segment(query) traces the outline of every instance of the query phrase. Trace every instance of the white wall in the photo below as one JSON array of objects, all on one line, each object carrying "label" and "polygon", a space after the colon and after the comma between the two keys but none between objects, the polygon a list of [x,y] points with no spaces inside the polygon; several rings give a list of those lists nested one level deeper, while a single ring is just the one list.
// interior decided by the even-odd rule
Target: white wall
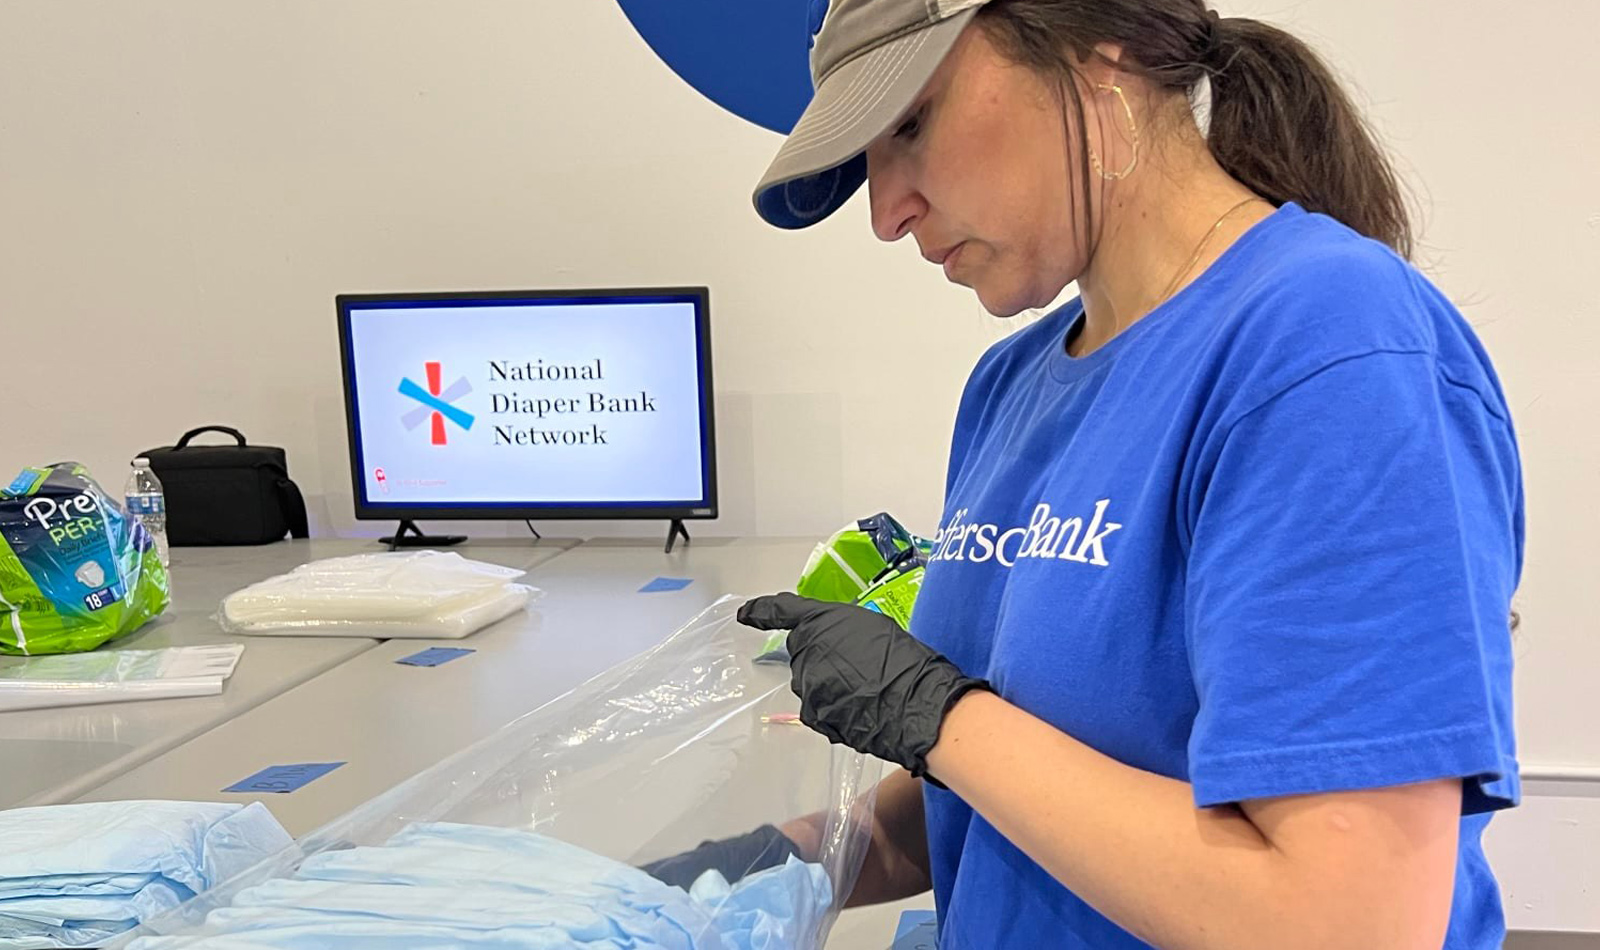
[{"label": "white wall", "polygon": [[[258,441],[286,446],[321,532],[353,530],[332,297],[337,291],[706,283],[712,287],[724,518],[706,533],[815,534],[886,506],[927,527],[936,522],[949,423],[965,370],[1000,332],[964,292],[948,287],[907,248],[880,246],[864,228],[859,208],[809,235],[783,234],[760,224],[748,195],[779,139],[712,106],[660,65],[610,0],[477,3],[163,0],[129,4],[2,1],[0,14],[0,309],[10,361],[1,468],[75,457],[118,486],[130,455],[207,421],[230,422]],[[914,385],[926,395],[926,411],[880,417],[877,408]]]},{"label": "white wall", "polygon": [[[862,201],[811,233],[768,230],[749,211],[748,194],[778,139],[708,104],[656,61],[611,0],[276,0],[144,0],[138,3],[0,0],[0,470],[76,456],[115,486],[129,456],[205,421],[231,422],[259,441],[285,445],[321,533],[377,533],[352,521],[332,301],[336,291],[696,283],[713,286],[724,518],[708,534],[822,534],[851,517],[888,507],[926,531],[937,519],[948,430],[960,384],[974,357],[1002,332],[962,290],[950,288],[906,246],[883,247],[869,236]],[[1535,0],[1510,7],[1485,0],[1236,0],[1225,8],[1293,25],[1360,81],[1376,122],[1425,191],[1427,263],[1484,336],[1511,397],[1527,466],[1529,533],[1518,700],[1525,760],[1542,765],[1600,764],[1600,640],[1593,624],[1600,459],[1600,108],[1600,62],[1590,48],[1600,20],[1595,0]],[[922,408],[882,411],[887,395],[916,388]]]}]

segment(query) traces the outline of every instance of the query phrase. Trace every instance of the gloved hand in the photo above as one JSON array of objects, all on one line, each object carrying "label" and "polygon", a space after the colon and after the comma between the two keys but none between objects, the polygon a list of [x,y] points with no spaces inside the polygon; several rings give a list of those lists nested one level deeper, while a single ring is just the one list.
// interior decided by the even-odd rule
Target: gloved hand
[{"label": "gloved hand", "polygon": [[800,719],[832,741],[901,765],[918,777],[927,777],[926,757],[935,745],[944,716],[960,697],[972,689],[992,689],[986,681],[965,676],[954,664],[904,631],[893,619],[858,606],[824,602],[785,593],[754,599],[739,608],[738,621],[761,630],[787,629],[793,691],[802,699]]},{"label": "gloved hand", "polygon": [[693,850],[645,865],[642,870],[664,883],[687,890],[707,870],[718,870],[729,883],[734,883],[751,874],[784,864],[790,856],[801,857],[798,846],[777,828],[769,824],[743,835],[717,841],[704,841]]}]

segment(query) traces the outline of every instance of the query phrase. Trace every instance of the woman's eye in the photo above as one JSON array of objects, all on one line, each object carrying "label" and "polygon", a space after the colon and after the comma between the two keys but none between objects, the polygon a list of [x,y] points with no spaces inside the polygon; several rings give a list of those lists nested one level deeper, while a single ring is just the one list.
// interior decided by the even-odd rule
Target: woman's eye
[{"label": "woman's eye", "polygon": [[915,137],[920,128],[921,110],[919,110],[903,121],[893,134],[896,139],[910,139]]}]

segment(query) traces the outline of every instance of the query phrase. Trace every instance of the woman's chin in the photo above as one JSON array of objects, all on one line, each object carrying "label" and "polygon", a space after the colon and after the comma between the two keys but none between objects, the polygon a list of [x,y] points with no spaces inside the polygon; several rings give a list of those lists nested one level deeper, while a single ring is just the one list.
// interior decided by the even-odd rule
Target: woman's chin
[{"label": "woman's chin", "polygon": [[1070,283],[1069,279],[1054,280],[1020,279],[1013,278],[1009,280],[995,279],[1002,275],[983,274],[966,285],[973,289],[982,305],[992,316],[1002,319],[1009,318],[1025,311],[1045,310],[1051,307]]},{"label": "woman's chin", "polygon": [[1010,318],[1028,309],[1031,305],[1026,295],[1017,293],[1015,288],[992,288],[979,281],[973,288],[981,304],[992,316],[1002,319]]}]

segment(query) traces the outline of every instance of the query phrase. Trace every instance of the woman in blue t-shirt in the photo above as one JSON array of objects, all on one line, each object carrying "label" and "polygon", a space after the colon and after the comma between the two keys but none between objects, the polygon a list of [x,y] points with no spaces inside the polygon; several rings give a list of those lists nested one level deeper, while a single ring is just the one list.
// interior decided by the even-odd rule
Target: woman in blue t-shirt
[{"label": "woman in blue t-shirt", "polygon": [[[1508,618],[1521,564],[1523,503],[1517,452],[1504,398],[1486,355],[1453,306],[1406,261],[1413,239],[1394,173],[1327,67],[1299,40],[1254,20],[1221,18],[1193,0],[835,0],[813,48],[818,93],[757,190],[756,207],[771,223],[796,229],[822,219],[867,181],[874,232],[887,242],[911,235],[925,256],[999,317],[1046,305],[1075,280],[1081,297],[992,347],[970,377],[955,425],[943,515],[910,635],[871,611],[777,594],[748,603],[740,618],[764,629],[787,629],[803,719],[826,736],[905,767],[878,788],[871,847],[852,904],[935,891],[942,948],[1498,948],[1504,929],[1498,891],[1479,842],[1490,813],[1517,803]],[[705,847],[655,870],[683,875],[713,863],[736,873],[817,846],[815,826],[804,820]]]}]

